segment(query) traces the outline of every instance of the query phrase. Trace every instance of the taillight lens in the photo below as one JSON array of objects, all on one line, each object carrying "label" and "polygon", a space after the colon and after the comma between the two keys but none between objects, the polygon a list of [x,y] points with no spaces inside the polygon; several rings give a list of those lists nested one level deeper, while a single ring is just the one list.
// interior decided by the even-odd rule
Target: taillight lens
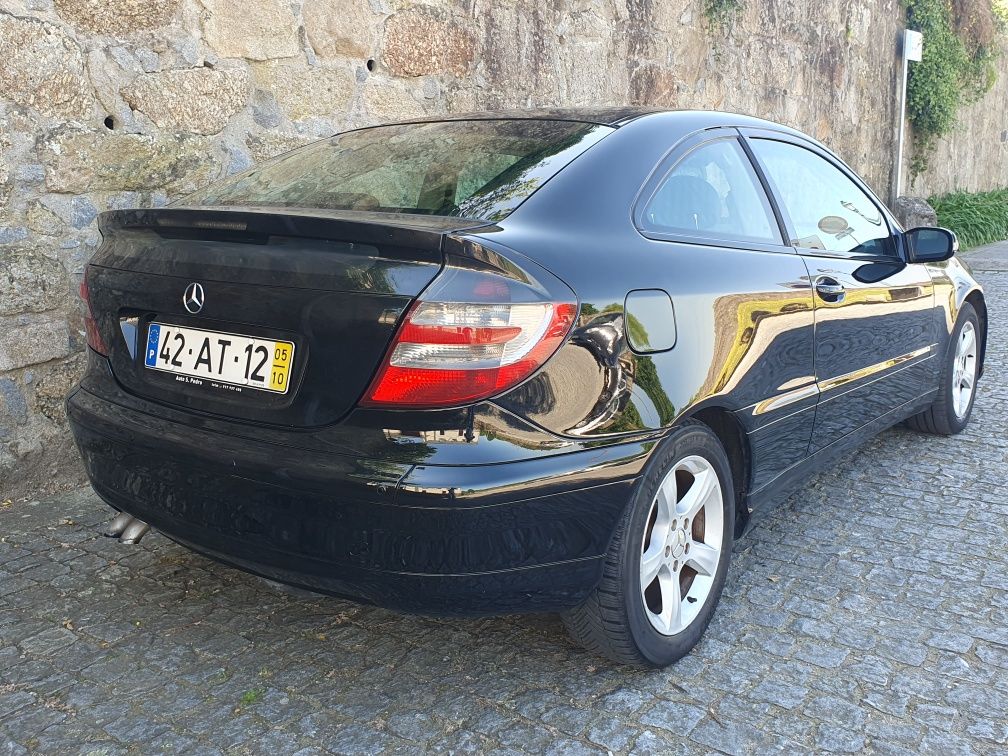
[{"label": "taillight lens", "polygon": [[85,306],[84,324],[86,333],[87,345],[100,354],[107,356],[109,351],[104,342],[99,331],[97,323],[94,316],[90,298],[90,292],[88,282],[88,275],[90,268],[86,268],[85,273],[80,283],[79,292],[81,298]]},{"label": "taillight lens", "polygon": [[[574,302],[466,302],[425,300],[414,303],[401,325],[381,367],[362,401],[365,406],[432,408],[471,403],[500,393],[520,383],[534,373],[562,344],[576,316],[577,306]],[[495,292],[511,297],[514,293],[491,278],[480,282],[471,290],[473,294],[485,296]]]}]

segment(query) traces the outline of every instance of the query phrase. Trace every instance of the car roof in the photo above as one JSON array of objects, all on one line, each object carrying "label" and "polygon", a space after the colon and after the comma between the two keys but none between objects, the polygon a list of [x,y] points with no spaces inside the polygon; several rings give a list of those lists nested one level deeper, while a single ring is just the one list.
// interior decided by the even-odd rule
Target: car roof
[{"label": "car roof", "polygon": [[509,120],[513,119],[532,120],[555,120],[578,121],[610,126],[617,126],[644,115],[661,111],[659,109],[636,106],[601,106],[591,107],[582,107],[509,109],[478,111],[449,114],[440,114],[422,118],[410,119],[406,122],[432,122],[466,120]]},{"label": "car roof", "polygon": [[706,127],[729,126],[765,128],[799,134],[796,130],[775,122],[748,115],[722,111],[686,109],[670,109],[638,105],[634,106],[589,106],[552,108],[504,109],[433,115],[424,118],[410,119],[405,122],[431,122],[465,120],[504,120],[511,119],[579,121],[614,127],[618,127],[638,119],[650,116],[660,116],[671,120],[687,122],[694,126]]}]

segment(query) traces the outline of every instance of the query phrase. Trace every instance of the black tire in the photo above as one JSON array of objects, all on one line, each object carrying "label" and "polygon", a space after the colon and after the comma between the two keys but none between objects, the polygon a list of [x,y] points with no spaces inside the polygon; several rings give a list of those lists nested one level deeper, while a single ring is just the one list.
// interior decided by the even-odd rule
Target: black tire
[{"label": "black tire", "polygon": [[952,435],[960,433],[968,424],[975,400],[977,375],[979,366],[979,352],[973,377],[974,387],[965,411],[961,416],[955,412],[953,396],[953,373],[955,366],[957,353],[956,349],[966,324],[971,324],[976,335],[978,351],[983,338],[978,316],[970,303],[964,303],[960,311],[956,326],[952,334],[940,373],[938,394],[932,404],[924,411],[906,420],[908,427],[918,431],[938,435]]},{"label": "black tire", "polygon": [[[705,424],[689,421],[673,432],[653,454],[617,527],[606,556],[601,581],[584,603],[563,616],[564,623],[574,640],[589,650],[617,662],[644,667],[664,667],[681,658],[697,644],[709,624],[722,592],[731,556],[735,513],[734,489],[729,462],[718,438]],[[653,626],[645,609],[641,591],[640,560],[645,537],[652,522],[651,509],[662,481],[682,461],[692,456],[702,457],[716,473],[720,484],[723,515],[720,556],[704,603],[695,617],[685,628],[673,635],[664,635]]]}]

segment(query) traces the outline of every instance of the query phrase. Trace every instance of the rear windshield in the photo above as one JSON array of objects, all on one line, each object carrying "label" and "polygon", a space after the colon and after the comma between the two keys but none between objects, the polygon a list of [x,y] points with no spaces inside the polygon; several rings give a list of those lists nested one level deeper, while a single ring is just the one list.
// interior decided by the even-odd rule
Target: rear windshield
[{"label": "rear windshield", "polygon": [[503,218],[579,154],[613,130],[609,127],[573,121],[511,119],[507,120],[476,120],[390,125],[351,131],[307,146],[220,181],[184,200],[183,205],[212,205],[268,206],[358,210],[465,217],[491,221]]}]

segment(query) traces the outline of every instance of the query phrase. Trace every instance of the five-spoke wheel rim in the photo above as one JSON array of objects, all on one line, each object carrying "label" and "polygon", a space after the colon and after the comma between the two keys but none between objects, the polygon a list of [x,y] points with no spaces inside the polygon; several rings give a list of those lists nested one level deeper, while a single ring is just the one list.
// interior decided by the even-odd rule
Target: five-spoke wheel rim
[{"label": "five-spoke wheel rim", "polygon": [[674,635],[686,629],[698,616],[710,596],[721,555],[724,520],[723,502],[720,481],[712,465],[701,456],[689,456],[676,463],[664,478],[651,505],[642,542],[640,565],[640,587],[645,612],[652,626],[663,635]]},{"label": "five-spoke wheel rim", "polygon": [[976,376],[976,363],[977,345],[976,330],[971,322],[966,321],[959,335],[952,370],[952,394],[953,408],[957,417],[962,420],[968,412],[973,394]]}]

